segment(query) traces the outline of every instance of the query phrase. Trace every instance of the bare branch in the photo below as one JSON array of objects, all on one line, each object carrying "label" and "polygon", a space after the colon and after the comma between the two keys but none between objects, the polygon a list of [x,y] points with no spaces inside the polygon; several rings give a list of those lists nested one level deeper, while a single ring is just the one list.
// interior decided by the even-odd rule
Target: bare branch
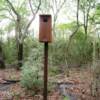
[{"label": "bare branch", "polygon": [[34,12],[31,4],[30,0],[29,0],[30,6],[33,16],[32,18],[29,22],[26,27],[26,33],[28,29],[35,18],[37,13],[38,13],[39,10],[41,5],[41,0],[40,1],[38,6],[36,12]]},{"label": "bare branch", "polygon": [[62,5],[57,5],[57,0],[55,0],[56,6],[56,14],[54,11],[55,8],[53,6],[52,9],[54,16],[54,18],[53,29],[55,35],[55,27],[58,16],[59,13],[64,5],[66,1],[67,0],[65,0],[60,4]]},{"label": "bare branch", "polygon": [[67,0],[64,0],[57,10],[57,13],[59,13],[61,9],[64,5],[66,1]]},{"label": "bare branch", "polygon": [[7,4],[8,3],[12,10],[18,18],[19,15],[12,4],[9,0],[6,0]]},{"label": "bare branch", "polygon": [[13,15],[11,12],[11,10],[7,8],[4,8],[0,9],[0,11],[8,11],[12,18],[8,17],[5,17],[11,20],[14,20],[12,19],[16,20],[15,19]]},{"label": "bare branch", "polygon": [[32,7],[31,0],[29,0],[29,4],[31,9],[31,11],[33,14],[34,16],[34,12]]},{"label": "bare branch", "polygon": [[25,33],[24,31],[25,34],[22,38],[24,39],[28,33],[28,29],[34,20],[36,16],[36,15],[38,12],[40,8],[41,4],[41,0],[40,1],[36,11],[34,12],[32,7],[31,0],[29,0],[29,4],[31,9],[31,11],[33,15],[32,19],[30,20],[25,29]]},{"label": "bare branch", "polygon": [[8,10],[9,13],[13,20],[14,22],[16,20],[14,16],[11,11],[12,10]]}]

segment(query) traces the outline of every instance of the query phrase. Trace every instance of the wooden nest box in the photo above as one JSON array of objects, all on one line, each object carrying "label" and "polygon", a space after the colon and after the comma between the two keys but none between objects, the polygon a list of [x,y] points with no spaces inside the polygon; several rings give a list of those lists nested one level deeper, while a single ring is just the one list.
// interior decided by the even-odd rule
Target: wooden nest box
[{"label": "wooden nest box", "polygon": [[52,20],[51,15],[40,15],[39,18],[39,41],[42,42],[52,42]]}]

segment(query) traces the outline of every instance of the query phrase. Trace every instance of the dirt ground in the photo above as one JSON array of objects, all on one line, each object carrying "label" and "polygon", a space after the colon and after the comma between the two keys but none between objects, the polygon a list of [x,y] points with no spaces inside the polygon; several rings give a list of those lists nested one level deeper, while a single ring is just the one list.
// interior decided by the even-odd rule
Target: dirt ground
[{"label": "dirt ground", "polygon": [[[56,86],[52,91],[52,92],[47,95],[49,95],[48,97],[49,99],[47,100],[96,100],[94,96],[93,98],[91,95],[91,84],[92,74],[90,69],[71,69],[70,72],[70,76],[68,77],[65,76],[67,75],[61,74],[57,75],[53,77],[49,77],[49,81],[53,81]],[[0,70],[0,100],[43,100],[43,98],[41,94],[40,94],[33,96],[28,93],[28,95],[24,88],[21,87],[20,82],[19,82],[15,84],[7,85],[7,84],[3,86],[2,83],[5,82],[4,79],[11,80],[20,80],[20,71],[18,71],[14,69],[7,69],[3,70]],[[98,100],[100,100],[99,98]]]}]

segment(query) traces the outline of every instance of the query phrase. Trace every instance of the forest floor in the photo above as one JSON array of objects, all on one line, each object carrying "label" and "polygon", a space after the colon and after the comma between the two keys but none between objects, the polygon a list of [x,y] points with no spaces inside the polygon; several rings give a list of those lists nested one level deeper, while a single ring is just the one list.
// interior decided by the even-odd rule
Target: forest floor
[{"label": "forest floor", "polygon": [[[94,96],[93,98],[91,95],[91,84],[92,74],[90,69],[71,69],[70,71],[70,75],[71,76],[67,77],[63,74],[61,74],[51,77],[49,77],[49,81],[53,81],[56,86],[49,94],[48,98],[50,98],[47,100],[96,100]],[[20,82],[19,82],[15,84],[2,84],[7,82],[3,79],[10,80],[20,80],[20,74],[21,72],[14,69],[6,69],[4,70],[0,70],[0,100],[43,100],[42,95],[40,94],[33,96],[28,93],[28,95],[25,90],[25,89],[21,87]],[[98,100],[100,100],[99,98]]]}]

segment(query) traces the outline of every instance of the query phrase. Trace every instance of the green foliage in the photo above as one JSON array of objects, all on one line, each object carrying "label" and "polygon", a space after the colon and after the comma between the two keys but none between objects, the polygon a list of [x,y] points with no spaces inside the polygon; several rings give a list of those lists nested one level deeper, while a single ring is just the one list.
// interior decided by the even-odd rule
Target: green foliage
[{"label": "green foliage", "polygon": [[92,42],[90,37],[89,36],[87,40],[86,41],[85,34],[81,31],[79,30],[77,34],[75,36],[70,46],[69,54],[70,58],[70,63],[73,63],[77,65],[78,63],[78,65],[87,64],[87,63],[92,61]]},{"label": "green foliage", "polygon": [[77,25],[75,21],[74,21],[70,23],[59,24],[57,27],[59,29],[63,31],[64,30],[71,30],[77,26],[75,25]]},{"label": "green foliage", "polygon": [[100,25],[100,3],[98,4],[97,4],[95,12],[95,19],[94,19],[98,25],[99,23]]},{"label": "green foliage", "polygon": [[36,47],[38,43],[37,41],[30,36],[28,37],[24,40],[24,60],[26,60],[28,56],[29,56],[32,49],[32,48],[36,48]]},{"label": "green foliage", "polygon": [[25,63],[22,68],[22,73],[21,82],[22,86],[29,90],[33,90],[35,92],[39,91],[43,86],[42,83],[43,85],[43,80],[41,76],[42,76],[42,67],[43,69],[42,64],[42,56],[43,56],[42,52],[42,48],[39,44],[39,43],[35,46],[34,46],[33,50],[32,50],[28,59]]},{"label": "green foliage", "polygon": [[[39,91],[42,87],[42,84],[43,82],[41,78],[40,77],[39,72],[40,74],[40,69],[36,66],[35,65],[33,66],[28,65],[30,64],[26,65],[28,64],[24,65],[24,68],[22,68],[22,77],[21,82],[22,86],[29,90],[38,91],[37,90],[38,89]],[[35,89],[36,89],[36,90],[35,90]]]},{"label": "green foliage", "polygon": [[67,96],[64,96],[63,100],[69,100],[71,99]]},{"label": "green foliage", "polygon": [[[62,69],[60,67],[65,65],[65,61],[66,55],[65,53],[69,53],[67,54],[69,55],[67,59],[70,64],[77,64],[75,65],[84,64],[92,61],[92,42],[90,37],[88,35],[88,38],[86,42],[85,35],[80,29],[76,35],[75,35],[74,39],[73,39],[69,49],[69,52],[67,52],[66,48],[67,46],[68,40],[66,40],[62,38],[57,38],[53,43],[49,45],[49,60],[50,72],[51,70],[50,75],[54,75],[58,73],[58,75],[60,71],[58,70]],[[29,63],[30,61],[32,62],[28,65],[31,66],[30,64],[32,63],[35,67],[35,65],[38,66],[35,64],[41,64],[37,61],[43,60],[42,58],[44,54],[43,53],[43,44],[41,44],[35,39],[31,39],[33,38],[29,37],[25,39],[24,44],[24,60],[26,63],[28,59]],[[17,52],[16,46],[16,42],[13,38],[12,41],[10,38],[9,42],[7,41],[3,43],[3,49],[5,57],[6,64],[7,63],[12,63],[12,64],[17,61],[17,56],[16,52]]]},{"label": "green foliage", "polygon": [[[52,64],[55,66],[61,66],[59,67],[64,66],[65,66],[65,59],[69,60],[68,61],[68,64],[72,66],[72,67],[75,66],[81,66],[82,64],[86,64],[92,61],[92,39],[89,35],[86,41],[86,37],[82,29],[80,28],[76,35],[74,37],[69,47],[69,51],[67,52],[66,48],[67,46],[68,40],[63,38],[60,38],[60,37],[55,40],[52,44],[51,46],[50,44],[50,51],[49,49],[50,53],[50,56],[52,56]],[[66,54],[68,54],[68,56],[66,59]]]},{"label": "green foliage", "polygon": [[49,69],[49,76],[54,76],[60,73],[61,73],[60,67],[58,66],[50,66]]},{"label": "green foliage", "polygon": [[3,44],[3,51],[5,60],[7,64],[10,64],[15,62],[17,57],[15,56],[17,56],[16,53],[17,52],[16,49],[16,43],[14,39],[9,39],[9,41],[5,41]]},{"label": "green foliage", "polygon": [[80,0],[80,9],[83,11],[88,11],[89,7],[91,8],[95,6],[94,5],[96,1],[97,0]]},{"label": "green foliage", "polygon": [[50,44],[50,50],[49,51],[50,55],[52,58],[52,62],[54,66],[59,66],[64,64],[64,61],[65,57],[64,59],[65,53],[65,47],[67,44],[67,42],[65,40],[61,39],[58,38],[58,39],[54,41],[54,44],[53,42],[51,46]]}]

